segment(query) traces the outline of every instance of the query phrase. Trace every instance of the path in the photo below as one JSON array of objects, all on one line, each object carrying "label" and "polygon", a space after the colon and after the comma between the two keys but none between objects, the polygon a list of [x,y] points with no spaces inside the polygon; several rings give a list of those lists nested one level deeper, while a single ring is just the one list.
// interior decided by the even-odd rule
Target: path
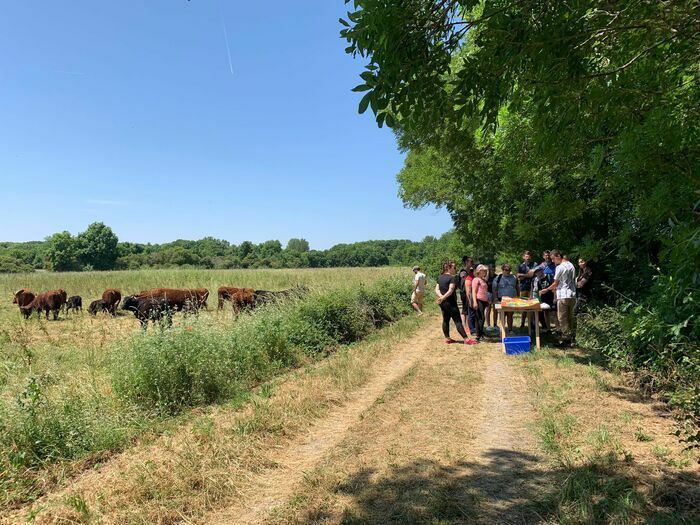
[{"label": "path", "polygon": [[[401,453],[401,463],[440,462],[439,454],[421,448],[426,441],[437,447],[440,440],[457,445],[455,450],[462,455],[459,462],[450,466],[449,478],[469,479],[467,490],[480,500],[479,509],[473,511],[488,523],[512,506],[515,495],[504,483],[516,480],[519,473],[510,456],[522,454],[533,447],[525,424],[532,416],[518,371],[510,366],[496,344],[484,344],[474,347],[443,344],[437,320],[432,320],[422,334],[400,347],[391,361],[348,403],[337,408],[308,432],[269,457],[275,467],[260,472],[245,495],[230,507],[204,516],[198,523],[245,524],[294,520],[279,513],[302,486],[308,475],[335,454],[342,454],[343,446],[360,447],[368,456],[361,467],[376,469],[383,462],[382,451],[373,449],[380,443],[385,449],[391,438],[412,433],[409,425],[393,419],[408,403],[399,397],[406,395],[414,401],[424,401],[433,406],[414,406],[416,411],[437,416],[429,425],[437,424],[442,427],[439,439],[434,442],[419,435],[413,436],[414,450]],[[509,472],[480,477],[479,472],[486,472],[493,462],[506,461]],[[332,471],[340,463],[334,458],[328,466]],[[446,407],[442,414],[434,413],[434,407]],[[453,395],[462,387],[468,388],[457,396]],[[314,520],[308,516],[298,521]],[[352,453],[347,459],[354,460]]]}]

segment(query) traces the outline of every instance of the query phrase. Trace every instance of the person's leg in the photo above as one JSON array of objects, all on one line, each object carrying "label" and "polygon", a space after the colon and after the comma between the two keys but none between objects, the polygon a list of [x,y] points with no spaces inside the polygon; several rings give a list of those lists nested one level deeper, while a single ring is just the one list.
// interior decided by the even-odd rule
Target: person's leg
[{"label": "person's leg", "polygon": [[485,326],[490,328],[491,326],[491,302],[489,301],[490,302],[486,302],[486,305],[484,310]]},{"label": "person's leg", "polygon": [[573,344],[576,338],[576,316],[574,310],[576,303],[576,298],[571,298],[567,306],[569,319],[570,333],[570,339]]},{"label": "person's leg", "polygon": [[498,326],[498,313],[495,307],[495,302],[492,301],[491,305],[491,309],[493,313],[493,326],[496,327]]},{"label": "person's leg", "polygon": [[475,309],[472,308],[470,304],[468,304],[468,325],[470,333],[470,334],[474,334],[476,331],[476,313]]},{"label": "person's leg", "polygon": [[513,312],[507,312],[505,313],[507,324],[507,328],[509,332],[512,332],[513,328]]},{"label": "person's leg", "polygon": [[483,337],[484,333],[484,327],[486,319],[486,311],[488,307],[489,302],[479,300],[478,303],[479,308],[478,312],[479,316],[479,338]]},{"label": "person's leg", "polygon": [[571,340],[571,318],[573,311],[573,299],[561,299],[557,301],[557,316],[562,334],[562,342],[566,342]]},{"label": "person's leg", "polygon": [[450,326],[450,312],[447,304],[441,302],[440,307],[442,315],[442,330],[445,338],[448,339],[450,338],[449,332]]},{"label": "person's leg", "polygon": [[451,306],[451,311],[450,316],[454,323],[459,334],[466,340],[468,337],[461,320],[460,312],[458,306]]}]

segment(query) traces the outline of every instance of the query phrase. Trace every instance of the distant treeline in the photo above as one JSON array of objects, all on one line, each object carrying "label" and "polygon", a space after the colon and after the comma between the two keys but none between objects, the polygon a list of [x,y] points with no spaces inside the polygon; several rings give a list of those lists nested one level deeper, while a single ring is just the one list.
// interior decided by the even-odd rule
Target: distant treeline
[{"label": "distant treeline", "polygon": [[454,252],[455,257],[461,254],[461,244],[453,232],[449,232],[438,238],[429,236],[420,241],[400,240],[377,240],[336,245],[326,250],[312,250],[305,239],[291,238],[284,247],[279,240],[270,240],[257,244],[247,241],[235,245],[225,240],[208,237],[198,240],[181,240],[160,244],[121,242],[109,227],[101,223],[93,223],[83,232],[75,236],[66,231],[54,234],[44,240],[18,243],[0,241],[0,273],[30,272],[38,269],[60,271],[104,270],[125,269],[189,267],[220,269],[235,268],[290,268],[359,267],[424,264],[435,265],[448,254]]}]

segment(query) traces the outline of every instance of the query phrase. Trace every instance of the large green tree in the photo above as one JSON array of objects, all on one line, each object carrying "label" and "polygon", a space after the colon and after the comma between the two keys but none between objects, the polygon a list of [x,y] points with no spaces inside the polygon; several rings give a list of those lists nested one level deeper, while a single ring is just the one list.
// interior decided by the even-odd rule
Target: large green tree
[{"label": "large green tree", "polygon": [[622,0],[582,2],[437,0],[356,0],[341,32],[349,44],[347,51],[369,61],[355,90],[364,93],[359,112],[372,108],[378,123],[395,127],[400,146],[409,153],[399,178],[401,196],[411,208],[434,204],[448,208],[462,237],[493,250],[558,246],[610,262],[636,265],[640,272],[658,263],[664,243],[672,245],[674,232],[696,221],[700,171],[700,4],[695,1]]},{"label": "large green tree", "polygon": [[79,269],[78,252],[78,245],[76,239],[67,231],[63,231],[49,236],[46,240],[47,245],[45,254],[48,265],[53,271],[70,271]]},{"label": "large green tree", "polygon": [[93,268],[97,270],[106,270],[115,268],[118,255],[117,245],[118,239],[111,229],[102,222],[97,222],[89,225],[87,229],[76,237],[79,253],[79,258],[82,264]]}]

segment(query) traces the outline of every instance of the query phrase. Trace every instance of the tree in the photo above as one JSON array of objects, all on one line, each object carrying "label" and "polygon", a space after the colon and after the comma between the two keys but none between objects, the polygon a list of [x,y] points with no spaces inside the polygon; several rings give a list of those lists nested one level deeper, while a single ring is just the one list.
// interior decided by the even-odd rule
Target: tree
[{"label": "tree", "polygon": [[[388,124],[396,130],[400,148],[408,152],[404,168],[398,177],[401,197],[409,208],[434,204],[448,209],[462,238],[491,250],[558,247],[629,268],[625,274],[636,276],[649,285],[648,273],[658,264],[663,247],[677,243],[668,225],[697,223],[695,205],[700,174],[700,70],[696,67],[700,59],[700,3],[689,1],[668,2],[623,0],[612,4],[598,0],[571,4],[530,1],[422,0],[356,1],[341,33],[349,43],[348,52],[369,59],[356,90],[364,93],[359,110],[372,109],[379,125]],[[642,290],[638,283],[625,277],[624,288]]]},{"label": "tree", "polygon": [[46,239],[47,246],[46,253],[46,259],[50,268],[54,271],[70,271],[79,269],[78,254],[78,244],[76,239],[67,231],[63,231],[52,235]]},{"label": "tree", "polygon": [[285,249],[290,252],[295,252],[299,253],[308,252],[310,248],[308,241],[302,238],[299,239],[295,238],[290,238]]},{"label": "tree", "polygon": [[77,236],[77,240],[79,251],[79,259],[83,265],[89,265],[96,270],[107,270],[115,268],[118,255],[117,245],[118,243],[118,238],[109,227],[100,222],[89,224],[88,228]]}]

